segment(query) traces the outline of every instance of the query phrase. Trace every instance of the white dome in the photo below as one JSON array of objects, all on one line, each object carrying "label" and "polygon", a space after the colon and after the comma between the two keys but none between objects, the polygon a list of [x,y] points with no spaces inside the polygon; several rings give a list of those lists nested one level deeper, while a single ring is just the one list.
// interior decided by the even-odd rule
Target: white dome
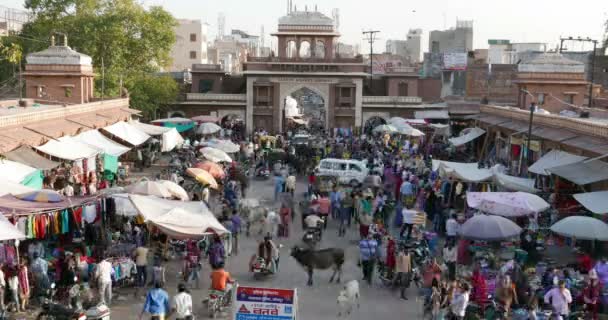
[{"label": "white dome", "polygon": [[316,11],[294,11],[287,15],[280,18],[279,21],[279,25],[307,26],[333,26],[334,22],[332,19],[321,13]]}]

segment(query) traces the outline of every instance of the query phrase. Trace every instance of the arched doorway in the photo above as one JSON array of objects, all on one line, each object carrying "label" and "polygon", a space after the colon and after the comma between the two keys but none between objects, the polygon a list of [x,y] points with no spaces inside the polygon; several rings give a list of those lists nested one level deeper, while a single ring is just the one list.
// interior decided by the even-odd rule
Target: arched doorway
[{"label": "arched doorway", "polygon": [[325,44],[323,41],[319,40],[317,40],[315,48],[315,58],[324,59],[325,57],[326,47],[325,49]]},{"label": "arched doorway", "polygon": [[286,56],[289,58],[296,58],[297,54],[297,46],[295,41],[293,40],[289,41],[288,40],[286,47]]},{"label": "arched doorway", "polygon": [[363,128],[363,132],[368,135],[372,134],[374,128],[381,125],[387,124],[387,121],[383,118],[379,116],[371,116],[365,123]]},{"label": "arched doorway", "polygon": [[307,87],[303,87],[290,94],[298,103],[298,107],[303,119],[308,122],[308,128],[311,133],[323,132],[325,130],[327,123],[327,111],[325,107],[325,100],[322,95]]},{"label": "arched doorway", "polygon": [[310,42],[305,40],[305,41],[300,42],[300,46],[299,57],[302,58],[306,59],[311,57],[311,44]]}]

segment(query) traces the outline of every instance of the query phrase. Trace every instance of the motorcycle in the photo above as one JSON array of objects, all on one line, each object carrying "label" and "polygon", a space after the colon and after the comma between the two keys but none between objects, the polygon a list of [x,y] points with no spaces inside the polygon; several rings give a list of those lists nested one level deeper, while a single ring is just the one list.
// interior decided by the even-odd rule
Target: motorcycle
[{"label": "motorcycle", "polygon": [[[69,303],[67,306],[61,303],[53,301],[56,293],[56,284],[52,283],[49,290],[48,298],[45,298],[42,305],[42,310],[38,315],[36,319],[39,320],[87,320],[86,313],[80,308],[77,306],[80,304],[79,299],[80,286],[76,283],[69,291],[70,296],[69,299]],[[77,282],[77,278],[75,278],[75,282]]]},{"label": "motorcycle", "polygon": [[[224,310],[229,308],[232,302],[231,296],[231,292],[227,290],[228,291],[223,291],[211,290],[208,298],[207,303],[208,313],[210,318],[215,319],[218,313],[222,312]],[[234,288],[238,285],[236,282],[232,284]]]},{"label": "motorcycle", "polygon": [[268,169],[269,168],[265,166],[257,169],[256,170],[256,175],[255,173],[256,178],[263,179],[265,180],[270,178],[270,170]]},{"label": "motorcycle", "polygon": [[302,240],[304,243],[308,245],[312,248],[316,247],[321,241],[322,236],[321,231],[319,228],[307,228]]},{"label": "motorcycle", "polygon": [[267,264],[264,258],[260,257],[257,257],[254,263],[252,268],[253,272],[253,276],[255,280],[259,280],[269,275],[274,274],[274,272],[270,269],[270,265]]}]

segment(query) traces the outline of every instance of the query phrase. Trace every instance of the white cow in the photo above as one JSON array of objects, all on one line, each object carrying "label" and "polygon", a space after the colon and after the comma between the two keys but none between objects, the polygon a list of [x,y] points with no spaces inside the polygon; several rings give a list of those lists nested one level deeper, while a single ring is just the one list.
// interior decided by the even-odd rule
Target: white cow
[{"label": "white cow", "polygon": [[344,314],[350,315],[355,304],[359,309],[360,305],[359,301],[360,297],[359,284],[357,280],[351,280],[345,284],[344,289],[345,290],[341,290],[339,295],[337,299],[337,303],[339,307],[338,316],[339,318]]}]

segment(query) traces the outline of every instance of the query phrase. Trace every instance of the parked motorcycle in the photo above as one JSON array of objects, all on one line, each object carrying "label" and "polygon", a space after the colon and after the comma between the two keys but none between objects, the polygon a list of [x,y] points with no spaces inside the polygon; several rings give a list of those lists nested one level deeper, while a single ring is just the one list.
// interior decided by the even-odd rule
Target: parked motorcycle
[{"label": "parked motorcycle", "polygon": [[[69,291],[70,296],[68,306],[53,300],[56,293],[56,284],[52,283],[49,290],[48,298],[45,298],[42,305],[42,311],[37,315],[37,320],[86,320],[87,318],[86,313],[80,308],[78,308],[80,287],[76,283]],[[77,281],[76,277],[75,281]]]},{"label": "parked motorcycle", "polygon": [[321,229],[319,228],[307,228],[304,235],[302,239],[303,242],[309,246],[309,247],[314,248],[321,242],[322,234]]},{"label": "parked motorcycle", "polygon": [[[216,315],[229,308],[232,302],[231,296],[231,292],[223,291],[211,290],[207,301],[208,313],[210,318],[214,319],[218,316]],[[238,285],[236,282],[232,284],[234,288]]]}]

